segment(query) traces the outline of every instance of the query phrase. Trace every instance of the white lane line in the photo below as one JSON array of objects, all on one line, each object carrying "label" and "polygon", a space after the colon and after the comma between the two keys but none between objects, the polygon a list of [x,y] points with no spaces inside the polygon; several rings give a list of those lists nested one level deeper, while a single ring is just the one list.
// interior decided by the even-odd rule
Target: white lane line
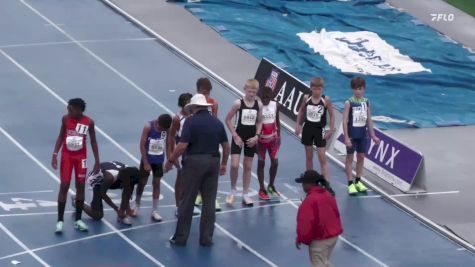
[{"label": "white lane line", "polygon": [[0,193],[0,195],[8,195],[25,194],[42,193],[51,193],[55,191],[53,190],[41,190],[37,191],[30,191],[14,192],[4,192]]},{"label": "white lane line", "polygon": [[[45,166],[34,156],[15,139],[7,132],[0,126],[0,131],[14,144],[32,160],[41,168],[52,178],[60,184],[60,179]],[[127,237],[111,224],[107,220],[103,219],[102,221],[117,234],[128,243],[135,248],[141,253],[158,266],[165,267],[165,266],[152,256]],[[71,188],[67,191],[74,195],[75,193]],[[4,53],[1,49],[0,53]]]},{"label": "white lane line", "polygon": [[1,229],[16,243],[24,250],[25,250],[25,253],[28,253],[42,265],[46,267],[50,267],[51,266],[42,259],[35,253],[31,250],[22,242],[12,233],[1,223],[0,224],[0,229]]},{"label": "white lane line", "polygon": [[117,75],[134,88],[139,91],[149,99],[161,107],[169,113],[174,115],[174,112],[158,101],[154,98],[148,93],[127,77],[96,54],[85,46],[64,30],[32,6],[23,0],[18,0],[22,3],[32,11],[39,16],[44,20],[50,24],[65,36],[74,43],[76,44],[85,51],[91,56],[101,63],[106,67]]},{"label": "white lane line", "polygon": [[[7,48],[18,48],[25,47],[46,46],[62,45],[69,44],[76,44],[76,42],[72,41],[58,41],[56,42],[42,42],[30,43],[12,44],[0,45],[0,49]],[[140,41],[154,41],[157,39],[155,38],[125,38],[121,39],[108,39],[86,40],[82,40],[76,41],[83,44],[92,43],[110,43],[119,42]]]},{"label": "white lane line", "polygon": [[[82,241],[96,238],[114,234],[114,231],[107,232],[80,238],[66,241],[59,243],[54,244],[33,249],[30,250],[33,252],[35,252],[53,248],[63,246]],[[126,228],[119,230],[121,232],[126,232],[130,231],[149,227],[162,224],[173,223],[177,221],[177,219],[172,219],[168,220],[165,220],[161,222],[157,222]],[[228,210],[215,213],[218,215],[223,214],[234,213],[242,211],[246,211],[254,209],[287,205],[289,203],[285,202],[286,203],[280,203],[268,205],[258,206],[250,208],[247,208]],[[0,260],[3,260],[9,258],[15,257],[29,253],[28,251],[19,252],[1,257],[0,256]],[[192,218],[199,218],[201,215],[196,215]]]},{"label": "white lane line", "polygon": [[[30,72],[4,51],[0,49],[0,54],[4,55],[8,59],[16,66],[20,69],[43,88],[62,103],[67,106],[67,102],[62,98],[55,92]],[[87,50],[95,57],[102,62],[108,66],[125,80],[130,82],[137,90],[141,90],[144,95],[148,95],[150,99],[158,105],[165,109],[172,114],[174,113],[164,105],[150,95],[142,89],[136,85],[126,77],[109,65],[99,57],[93,53]],[[137,164],[141,163],[137,158],[128,151],[96,125],[96,130],[130,158]],[[160,263],[158,261],[145,251],[136,245],[133,241],[129,239],[125,236],[122,236],[128,243],[141,251],[145,255],[156,263]],[[248,250],[253,254],[267,263],[272,262],[266,258],[261,254],[254,250]],[[174,192],[174,188],[163,179],[162,178],[161,183],[165,185],[170,191]],[[217,223],[215,223],[215,226],[224,229],[224,228]],[[228,235],[233,239],[236,239],[236,237],[232,235]],[[105,221],[108,226],[113,227],[111,224]],[[240,244],[245,244],[244,241],[240,240]],[[78,43],[82,48],[87,49],[87,48]],[[49,171],[47,172],[51,173],[46,167],[44,168]],[[30,6],[22,1],[25,5]],[[37,161],[37,163],[42,164],[41,162]],[[278,266],[273,264],[270,266]],[[57,181],[59,182],[59,178]]]},{"label": "white lane line", "polygon": [[415,197],[429,195],[438,195],[453,194],[457,194],[461,192],[457,190],[453,190],[455,191],[449,191],[431,192],[420,193],[408,194],[398,194],[390,195],[393,197]]}]

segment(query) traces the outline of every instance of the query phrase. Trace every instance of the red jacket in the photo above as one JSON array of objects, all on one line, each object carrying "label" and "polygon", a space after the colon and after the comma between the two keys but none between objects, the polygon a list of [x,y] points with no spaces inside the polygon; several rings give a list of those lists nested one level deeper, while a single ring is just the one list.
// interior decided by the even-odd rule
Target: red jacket
[{"label": "red jacket", "polygon": [[325,189],[317,186],[315,186],[309,192],[299,208],[297,218],[297,241],[309,245],[314,240],[322,240],[331,238],[340,235],[343,231],[339,212],[335,198]]}]

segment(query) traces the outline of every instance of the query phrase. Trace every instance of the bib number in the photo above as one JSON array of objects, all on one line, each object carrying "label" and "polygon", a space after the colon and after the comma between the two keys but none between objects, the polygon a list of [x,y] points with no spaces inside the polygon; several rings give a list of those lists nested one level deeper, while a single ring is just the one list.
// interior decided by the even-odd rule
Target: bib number
[{"label": "bib number", "polygon": [[257,115],[257,110],[253,109],[244,109],[242,110],[241,121],[242,125],[248,126],[252,126],[256,125]]},{"label": "bib number", "polygon": [[85,135],[87,134],[89,126],[87,125],[82,124],[78,123],[76,126],[76,129],[75,129],[78,134]]},{"label": "bib number", "polygon": [[83,137],[81,136],[76,136],[72,135],[66,137],[66,146],[69,151],[78,151],[82,149],[83,147]]},{"label": "bib number", "polygon": [[321,118],[324,112],[324,107],[321,105],[316,106],[312,105],[308,105],[307,107],[307,111],[306,113],[308,121],[313,122],[320,122],[321,120]]},{"label": "bib number", "polygon": [[365,127],[367,122],[367,108],[364,102],[360,107],[353,107],[353,123],[352,121],[353,127]]},{"label": "bib number", "polygon": [[164,151],[163,152],[164,146],[164,139],[150,139],[149,144],[148,154],[150,155],[159,156],[157,155],[162,155]]}]

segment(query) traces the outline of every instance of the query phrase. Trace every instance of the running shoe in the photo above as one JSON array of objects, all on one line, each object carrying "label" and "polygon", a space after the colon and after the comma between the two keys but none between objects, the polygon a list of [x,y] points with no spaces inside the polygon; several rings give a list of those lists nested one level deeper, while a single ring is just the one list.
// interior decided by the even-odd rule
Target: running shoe
[{"label": "running shoe", "polygon": [[252,199],[246,194],[242,196],[244,197],[243,198],[242,201],[244,205],[248,207],[252,207],[253,205],[254,204]]},{"label": "running shoe", "polygon": [[88,229],[87,225],[80,219],[75,221],[74,227],[80,231],[87,231]]},{"label": "running shoe", "polygon": [[360,181],[358,181],[355,185],[356,189],[358,192],[362,192],[362,193],[367,191],[367,189],[365,185]]},{"label": "running shoe", "polygon": [[232,205],[234,201],[234,195],[235,195],[234,191],[231,191],[226,197],[226,204],[228,205]]},{"label": "running shoe", "polygon": [[198,194],[195,201],[195,206],[198,206],[202,204],[202,197],[200,193],[198,193]]},{"label": "running shoe", "polygon": [[163,220],[163,219],[160,215],[158,211],[154,210],[153,212],[152,210],[151,216],[154,221],[159,222]]},{"label": "running shoe", "polygon": [[268,195],[266,190],[259,190],[258,197],[259,195],[259,199],[264,200],[270,200],[270,197]]},{"label": "running shoe", "polygon": [[215,205],[215,211],[221,211],[222,210],[220,204],[216,198]]},{"label": "running shoe", "polygon": [[348,186],[348,194],[351,195],[356,195],[358,192],[354,183],[352,183],[352,184]]},{"label": "running shoe", "polygon": [[131,210],[130,215],[130,216],[135,217],[137,217],[140,213],[140,206],[137,205]]},{"label": "running shoe", "polygon": [[122,218],[121,217],[117,217],[117,221],[127,226],[131,226],[132,225],[132,221],[130,217],[128,216],[126,216]]},{"label": "running shoe", "polygon": [[274,185],[269,185],[267,189],[268,192],[272,197],[279,198],[281,197],[280,193],[277,191]]},{"label": "running shoe", "polygon": [[61,234],[63,231],[64,224],[63,221],[58,221],[56,224],[56,228],[55,233],[57,234]]}]

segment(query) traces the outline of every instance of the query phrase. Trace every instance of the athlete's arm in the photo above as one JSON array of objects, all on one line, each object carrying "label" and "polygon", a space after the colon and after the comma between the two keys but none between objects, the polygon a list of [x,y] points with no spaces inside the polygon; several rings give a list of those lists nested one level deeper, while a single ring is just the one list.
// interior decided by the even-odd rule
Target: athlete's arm
[{"label": "athlete's arm", "polygon": [[280,116],[279,112],[280,114],[280,109],[279,105],[276,105],[277,109],[276,107],[276,120],[277,134],[280,138],[281,135],[281,127]]},{"label": "athlete's arm", "polygon": [[299,110],[297,117],[296,123],[295,132],[296,135],[300,135],[301,131],[301,127],[303,123],[304,114],[306,105],[305,104],[308,98],[307,94],[306,96],[305,94],[304,97],[300,107]]},{"label": "athlete's arm", "polygon": [[263,117],[262,112],[263,106],[262,102],[258,101],[258,105],[259,109],[257,116],[256,132],[256,136],[262,132],[262,125]]},{"label": "athlete's arm", "polygon": [[114,179],[113,178],[111,174],[105,171],[103,173],[103,181],[101,185],[101,196],[104,201],[117,212],[118,211],[118,207],[117,206],[110,198],[107,194],[108,189],[109,189],[112,184]]},{"label": "athlete's arm", "polygon": [[345,145],[348,147],[350,147],[352,146],[351,141],[349,137],[348,128],[348,123],[349,117],[350,105],[349,101],[345,101],[344,109],[343,114],[343,119],[342,123],[344,136],[345,141]]},{"label": "athlete's arm", "polygon": [[59,151],[63,144],[63,140],[66,129],[66,115],[62,117],[62,121],[59,133],[54,147],[54,151],[53,151],[51,164],[54,170],[55,169],[56,171],[57,167],[57,155]]},{"label": "athlete's arm", "polygon": [[95,172],[99,170],[100,166],[100,161],[99,157],[98,146],[95,131],[95,124],[93,120],[91,119],[89,127],[90,140],[93,153],[95,160],[93,171]]},{"label": "athlete's arm", "polygon": [[375,134],[374,127],[371,114],[371,109],[369,103],[368,104],[368,114],[367,123],[369,132],[371,137],[376,144],[377,145],[379,145],[380,141],[380,140]]},{"label": "athlete's arm", "polygon": [[[170,135],[170,130],[165,131],[167,132],[166,138],[165,140],[166,146],[170,142],[170,138],[171,139],[175,140],[175,138],[171,138]],[[168,146],[167,146],[165,151],[166,160],[168,160],[170,158],[171,152],[168,148]]]},{"label": "athlete's arm", "polygon": [[330,130],[326,132],[325,137],[326,140],[330,139],[334,132],[335,126],[335,116],[332,104],[330,97],[326,96],[325,97],[325,102],[327,106],[327,109],[329,113],[330,117]]},{"label": "athlete's arm", "polygon": [[252,147],[256,145],[259,139],[258,134],[260,134],[262,130],[262,108],[263,106],[261,102],[259,101],[258,100],[258,105],[259,109],[257,114],[256,123],[256,131],[255,136],[247,140],[246,141],[248,146]]},{"label": "athlete's arm", "polygon": [[142,133],[140,141],[140,149],[142,160],[144,164],[144,168],[146,171],[150,171],[151,169],[149,162],[148,163],[147,152],[145,146],[149,132],[150,132],[150,125],[148,122],[144,127]]},{"label": "athlete's arm", "polygon": [[218,111],[219,105],[217,101],[215,99],[215,102],[214,102],[212,110],[214,112],[212,112],[215,117],[218,117]]},{"label": "athlete's arm", "polygon": [[176,146],[172,154],[166,163],[165,162],[164,171],[165,173],[171,170],[174,164],[178,159],[186,150],[188,146],[188,143],[185,143],[179,142]]},{"label": "athlete's arm", "polygon": [[169,130],[169,134],[167,136],[167,159],[171,155],[175,148],[176,140],[176,135],[180,128],[180,118],[176,115],[173,117],[172,124]]},{"label": "athlete's arm", "polygon": [[239,109],[240,105],[240,100],[236,100],[233,104],[230,110],[227,114],[225,118],[225,122],[228,129],[232,135],[233,137],[237,136],[233,123],[233,119]]}]

